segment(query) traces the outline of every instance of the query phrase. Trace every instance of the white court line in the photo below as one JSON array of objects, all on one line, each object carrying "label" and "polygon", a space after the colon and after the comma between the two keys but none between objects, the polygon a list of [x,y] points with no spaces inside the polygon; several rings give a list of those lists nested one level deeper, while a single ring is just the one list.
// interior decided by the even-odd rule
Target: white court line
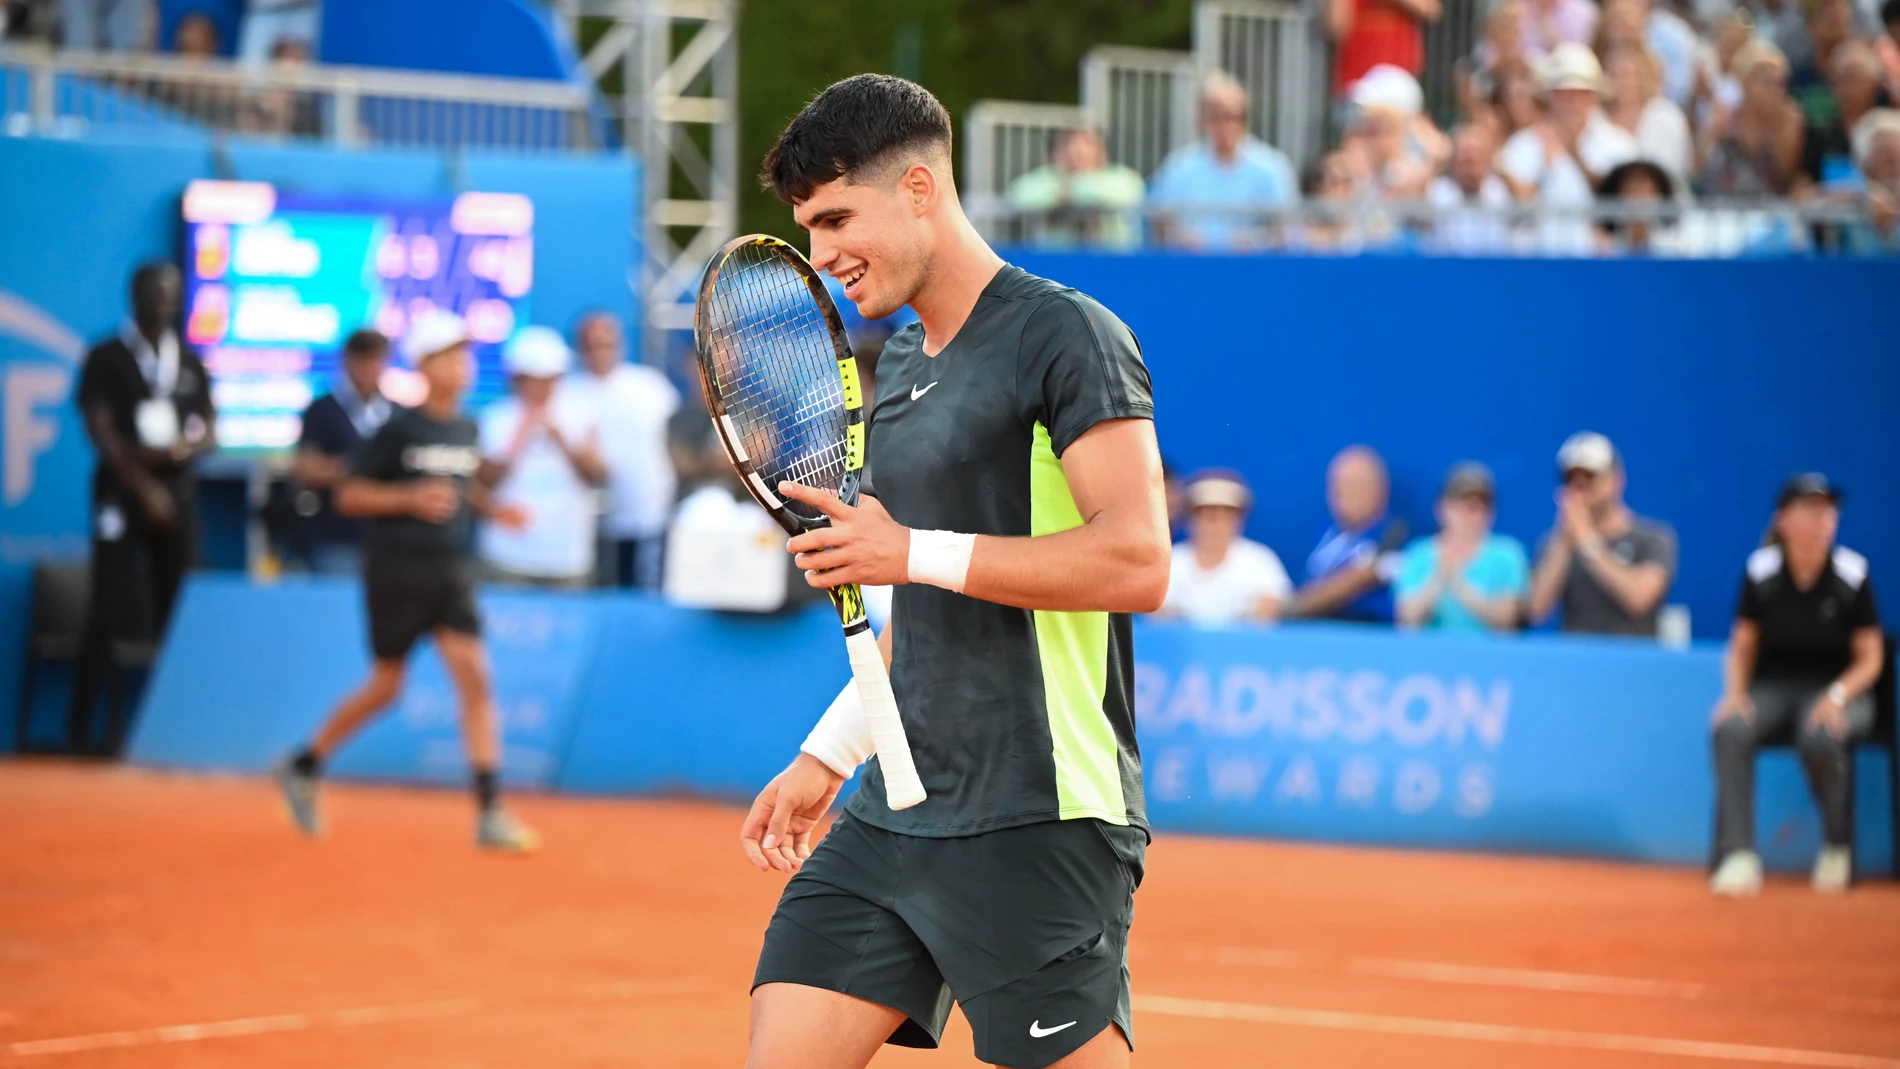
[{"label": "white court line", "polygon": [[1814,1066],[1826,1069],[1900,1069],[1900,1059],[1832,1052],[1620,1034],[1519,1027],[1479,1023],[1148,995],[1135,995],[1134,1009],[1153,1014],[1354,1032],[1388,1034],[1531,1046],[1597,1050],[1784,1065]]},{"label": "white court line", "polygon": [[1461,965],[1442,963],[1363,957],[1348,958],[1345,971],[1357,975],[1486,986],[1517,987],[1544,990],[1695,1000],[1704,997],[1705,989],[1701,984],[1539,970]]},{"label": "white court line", "polygon": [[[1742,1004],[1761,1004],[1785,1008],[1817,1008],[1833,1012],[1900,1017],[1900,1000],[1809,992],[1762,1000],[1732,992],[1725,995],[1703,983],[1527,969],[1354,956],[1335,966],[1336,960],[1319,954],[1277,948],[1230,945],[1160,944],[1173,957],[1192,962],[1286,970],[1327,970],[1337,967],[1348,974],[1404,980],[1550,991],[1695,1001],[1709,1000]],[[1150,952],[1150,945],[1136,944],[1137,953]]]},{"label": "white court line", "polygon": [[13,1042],[7,1048],[15,1056],[74,1053],[100,1049],[143,1046],[270,1033],[307,1030],[327,1026],[341,1026],[462,1015],[474,1012],[479,1004],[471,998],[420,1003],[352,1008],[328,1013],[297,1013],[99,1033],[53,1039]]},{"label": "white court line", "polygon": [[[462,998],[427,1002],[350,1008],[322,1013],[296,1013],[98,1033],[62,1038],[13,1042],[0,1048],[18,1057],[73,1053],[112,1048],[134,1047],[254,1035],[470,1015],[483,1009],[479,999]],[[706,986],[702,979],[682,979],[661,981],[599,983],[580,988],[575,994],[578,999],[614,1000],[698,991]]]}]

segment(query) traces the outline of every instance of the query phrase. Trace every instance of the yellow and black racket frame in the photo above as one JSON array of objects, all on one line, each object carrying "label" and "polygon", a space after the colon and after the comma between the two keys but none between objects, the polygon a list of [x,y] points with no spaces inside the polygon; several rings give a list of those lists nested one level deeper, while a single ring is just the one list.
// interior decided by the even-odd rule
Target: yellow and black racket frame
[{"label": "yellow and black racket frame", "polygon": [[[789,509],[774,487],[769,487],[741,445],[733,440],[735,432],[727,411],[712,353],[708,310],[712,293],[729,259],[741,249],[762,248],[779,256],[799,274],[821,312],[830,335],[846,413],[846,468],[841,486],[833,488],[845,504],[856,505],[865,461],[867,426],[864,392],[842,319],[821,277],[797,248],[774,236],[755,234],[732,238],[711,259],[698,288],[694,325],[696,361],[716,434],[747,492],[791,536],[830,526],[829,517],[805,518]],[[847,636],[869,628],[862,592],[856,583],[827,589]]]}]

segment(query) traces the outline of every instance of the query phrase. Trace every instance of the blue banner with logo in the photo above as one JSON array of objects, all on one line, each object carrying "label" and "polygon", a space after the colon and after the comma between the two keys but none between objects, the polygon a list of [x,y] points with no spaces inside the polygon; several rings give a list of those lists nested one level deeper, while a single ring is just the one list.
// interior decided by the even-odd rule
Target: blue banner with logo
[{"label": "blue banner with logo", "polygon": [[1707,850],[1711,783],[1705,721],[1720,689],[1719,651],[1669,652],[1648,643],[1413,635],[1316,625],[1272,631],[1146,627],[1137,636],[1137,712],[1151,814],[1158,825],[1187,829],[1428,846],[1541,850],[1678,860]]},{"label": "blue banner with logo", "polygon": [[[1711,643],[1678,653],[1642,641],[1551,636],[1457,637],[1331,625],[1210,630],[1143,621],[1136,628],[1136,712],[1150,817],[1156,829],[1417,847],[1580,855],[1698,864],[1709,854],[1714,794],[1707,719],[1720,687],[1720,648]],[[490,592],[481,597],[511,785],[602,794],[694,793],[744,802],[784,765],[850,673],[829,607],[765,617],[677,608],[637,594]],[[257,588],[236,577],[192,579],[132,739],[134,761],[168,767],[261,771],[309,736],[369,667],[357,584],[327,579]],[[435,656],[415,656],[400,704],[340,752],[333,766],[339,776],[459,784],[467,777],[455,693]],[[1759,843],[1770,865],[1803,868],[1818,845],[1819,821],[1791,751],[1764,754],[1758,776]],[[1891,865],[1883,758],[1863,749],[1856,792],[1861,872],[1885,871]]]},{"label": "blue banner with logo", "polygon": [[[312,735],[346,694],[365,680],[370,666],[360,587],[350,580],[316,579],[263,588],[236,576],[200,575],[190,580],[131,742],[134,762],[180,768],[262,771]],[[504,745],[503,779],[512,786],[550,786],[571,734],[607,602],[591,598],[494,591],[479,599]],[[456,692],[439,657],[424,642],[413,657],[398,702],[337,754],[332,770],[342,776],[424,783],[465,783],[468,773]]]}]

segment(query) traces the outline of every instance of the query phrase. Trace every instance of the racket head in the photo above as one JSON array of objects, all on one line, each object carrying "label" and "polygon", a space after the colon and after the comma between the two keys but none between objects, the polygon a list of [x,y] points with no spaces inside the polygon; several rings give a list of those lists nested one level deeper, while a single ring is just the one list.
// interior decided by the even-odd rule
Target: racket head
[{"label": "racket head", "polygon": [[837,493],[846,504],[856,504],[864,457],[864,397],[842,320],[820,276],[796,248],[776,237],[754,234],[731,240],[712,258],[700,283],[695,312],[695,349],[706,402],[720,441],[747,491],[791,535],[828,525],[828,518],[810,506],[779,496],[777,486],[782,479]]}]

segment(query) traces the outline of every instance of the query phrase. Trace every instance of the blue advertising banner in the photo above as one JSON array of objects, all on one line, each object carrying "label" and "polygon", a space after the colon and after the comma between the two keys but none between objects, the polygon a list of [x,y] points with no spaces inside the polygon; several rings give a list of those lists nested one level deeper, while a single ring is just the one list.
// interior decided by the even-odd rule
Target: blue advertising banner
[{"label": "blue advertising banner", "polygon": [[[342,697],[365,678],[370,664],[358,583],[318,578],[259,589],[235,576],[199,575],[187,587],[131,742],[132,761],[168,767],[262,771],[312,734]],[[504,743],[503,779],[516,786],[549,786],[574,726],[579,693],[594,652],[605,603],[591,598],[492,592],[480,599]],[[468,774],[455,691],[439,658],[425,643],[413,658],[399,703],[338,753],[332,769],[341,776],[412,782],[462,783]]]},{"label": "blue advertising banner", "polygon": [[1607,640],[1541,641],[1429,635],[1404,636],[1343,626],[1287,628],[1269,632],[1150,626],[1137,634],[1137,715],[1151,814],[1158,825],[1188,829],[1366,842],[1494,849],[1528,849],[1676,860],[1706,851],[1712,785],[1706,739],[1707,714],[1720,689],[1719,651],[1668,652],[1650,644]]},{"label": "blue advertising banner", "polygon": [[[1418,847],[1599,856],[1696,865],[1708,859],[1714,794],[1706,720],[1720,685],[1720,648],[1709,643],[1681,653],[1637,641],[1546,636],[1460,637],[1320,625],[1208,630],[1142,620],[1136,629],[1136,711],[1150,816],[1156,829]],[[768,618],[676,608],[637,594],[493,592],[481,598],[504,734],[508,783],[595,794],[695,793],[744,802],[783,766],[849,674],[834,616],[827,607]],[[263,770],[309,734],[368,667],[356,584],[332,579],[254,588],[237,579],[199,576],[191,582],[132,740],[135,762],[193,769]],[[466,775],[454,692],[434,655],[416,656],[401,703],[338,755],[337,775],[459,785]],[[1818,845],[1819,822],[1793,753],[1764,754],[1758,778],[1759,842],[1767,861],[1778,868],[1805,868]],[[1865,749],[1858,760],[1857,822],[1862,873],[1891,869],[1884,757]]]}]

